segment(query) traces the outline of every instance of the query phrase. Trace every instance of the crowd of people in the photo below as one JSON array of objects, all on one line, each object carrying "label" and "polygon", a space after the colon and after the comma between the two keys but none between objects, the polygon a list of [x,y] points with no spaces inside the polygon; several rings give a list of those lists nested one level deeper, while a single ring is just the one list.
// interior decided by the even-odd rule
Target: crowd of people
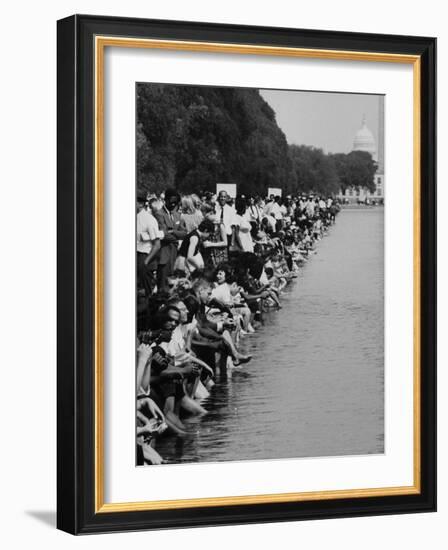
[{"label": "crowd of people", "polygon": [[232,200],[226,193],[180,196],[176,190],[168,189],[159,196],[138,192],[137,200],[137,464],[162,464],[164,460],[157,451],[157,441],[166,431],[185,438],[190,435],[184,419],[189,415],[207,414],[204,402],[213,390],[216,373],[236,369],[251,360],[251,356],[240,352],[240,342],[256,331],[262,319],[263,312],[272,308],[280,309],[283,290],[297,275],[298,271],[315,249],[315,243],[323,237],[334,222],[341,205],[335,199],[316,196],[281,197],[272,195],[268,198],[239,196]]}]

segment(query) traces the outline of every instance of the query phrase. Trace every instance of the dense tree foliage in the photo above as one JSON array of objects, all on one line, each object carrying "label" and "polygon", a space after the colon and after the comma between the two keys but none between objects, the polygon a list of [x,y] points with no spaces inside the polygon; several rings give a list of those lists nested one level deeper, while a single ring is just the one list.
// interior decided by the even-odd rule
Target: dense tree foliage
[{"label": "dense tree foliage", "polygon": [[335,154],[333,157],[338,175],[340,186],[343,191],[349,187],[366,187],[369,191],[374,192],[375,190],[374,175],[378,166],[374,161],[370,153],[362,151],[353,151],[348,154]]},{"label": "dense tree foliage", "polygon": [[292,189],[295,177],[285,136],[277,125],[274,112],[256,90],[228,88],[158,85],[142,83],[137,85],[137,174],[139,187],[157,192],[168,186],[174,186],[182,192],[191,192],[201,190],[214,190],[217,182],[237,183],[239,192],[250,194],[265,193],[270,186]]},{"label": "dense tree foliage", "polygon": [[298,193],[302,192],[307,193],[311,192],[328,195],[337,194],[340,189],[344,192],[346,188],[351,187],[357,188],[365,187],[372,192],[375,190],[374,177],[377,166],[369,152],[353,151],[347,154],[326,154],[320,149],[308,146],[290,145],[290,152],[296,174],[296,189]]},{"label": "dense tree foliage", "polygon": [[290,152],[296,174],[297,182],[295,191],[298,193],[308,193],[312,192],[327,195],[337,194],[340,188],[338,175],[335,164],[331,155],[327,155],[320,149],[308,146],[290,145]]},{"label": "dense tree foliage", "polygon": [[365,186],[373,191],[375,165],[369,153],[355,151],[348,154],[329,155],[317,148],[300,145],[288,145],[285,136],[277,124],[274,111],[255,89],[184,86],[139,83],[137,87],[137,121],[136,136],[137,158],[137,184],[140,189],[157,192],[172,186],[184,193],[214,190],[216,183],[237,183],[239,193],[264,195],[269,187],[281,187],[285,193],[313,192],[326,195],[337,194],[340,188]]}]

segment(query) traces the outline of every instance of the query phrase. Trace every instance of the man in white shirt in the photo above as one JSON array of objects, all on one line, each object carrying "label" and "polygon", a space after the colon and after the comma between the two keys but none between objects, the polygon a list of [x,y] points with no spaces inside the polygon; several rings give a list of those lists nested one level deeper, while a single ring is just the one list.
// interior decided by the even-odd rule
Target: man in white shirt
[{"label": "man in white shirt", "polygon": [[234,208],[228,205],[228,195],[226,191],[220,191],[218,195],[218,200],[215,207],[215,212],[219,221],[224,225],[228,239],[229,246],[231,244],[231,240],[234,229],[235,223],[235,218],[236,214]]},{"label": "man in white shirt", "polygon": [[281,203],[281,199],[278,195],[275,199],[274,204],[273,204],[271,213],[277,221],[283,219],[283,211]]},{"label": "man in white shirt", "polygon": [[136,224],[137,242],[137,273],[138,283],[140,287],[144,288],[146,296],[150,296],[154,288],[154,282],[153,271],[157,268],[156,259],[160,249],[160,233],[157,221],[151,213],[147,210],[146,206],[147,196],[146,192],[138,192],[137,197],[137,220]]},{"label": "man in white shirt", "polygon": [[274,196],[275,195],[271,195],[269,199],[267,200],[265,205],[264,207],[263,214],[266,216],[271,216],[272,214],[272,210],[275,203]]},{"label": "man in white shirt", "polygon": [[246,212],[246,216],[250,223],[255,225],[258,228],[261,222],[263,210],[259,208],[255,201],[253,197],[248,198],[248,206]]},{"label": "man in white shirt", "polygon": [[305,209],[307,217],[309,218],[313,218],[314,217],[315,207],[315,203],[312,197],[310,196],[307,201]]},{"label": "man in white shirt", "polygon": [[269,215],[275,219],[275,230],[278,231],[282,228],[283,215],[280,203],[282,198],[278,195],[272,202],[267,205],[265,209],[265,213]]}]

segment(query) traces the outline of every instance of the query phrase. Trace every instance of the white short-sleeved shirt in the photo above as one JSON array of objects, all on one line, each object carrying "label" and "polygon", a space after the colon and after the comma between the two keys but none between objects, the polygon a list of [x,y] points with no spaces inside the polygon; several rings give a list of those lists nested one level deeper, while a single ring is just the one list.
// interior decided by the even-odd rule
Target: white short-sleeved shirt
[{"label": "white short-sleeved shirt", "polygon": [[167,353],[175,357],[178,355],[182,354],[186,351],[186,347],[187,337],[190,332],[196,329],[197,325],[197,322],[194,318],[193,321],[187,324],[181,324],[177,326],[174,330],[170,341],[167,346]]},{"label": "white short-sleeved shirt", "polygon": [[268,284],[269,282],[269,280],[264,269],[264,267],[261,275],[259,279],[260,283],[264,285]]},{"label": "white short-sleeved shirt", "polygon": [[222,207],[218,202],[215,207],[215,213],[219,221],[224,224],[227,236],[232,234],[232,226],[235,225],[235,217],[236,213],[233,207],[226,204]]},{"label": "white short-sleeved shirt", "polygon": [[142,253],[149,254],[153,245],[153,241],[160,237],[160,234],[157,220],[155,218],[151,213],[144,209],[142,209],[137,215],[137,222],[136,226],[137,232],[137,251]]},{"label": "white short-sleeved shirt", "polygon": [[274,201],[270,203],[265,207],[265,214],[269,215],[273,217],[277,220],[282,219],[283,216],[280,205],[276,202]]},{"label": "white short-sleeved shirt", "polygon": [[229,304],[232,301],[230,292],[230,288],[228,284],[226,283],[222,283],[224,284],[217,285],[212,291],[212,297],[216,299],[220,302],[225,304]]},{"label": "white short-sleeved shirt", "polygon": [[173,330],[170,342],[168,344],[167,350],[170,355],[175,356],[185,351],[185,341],[184,336],[183,329],[182,325],[179,325]]}]

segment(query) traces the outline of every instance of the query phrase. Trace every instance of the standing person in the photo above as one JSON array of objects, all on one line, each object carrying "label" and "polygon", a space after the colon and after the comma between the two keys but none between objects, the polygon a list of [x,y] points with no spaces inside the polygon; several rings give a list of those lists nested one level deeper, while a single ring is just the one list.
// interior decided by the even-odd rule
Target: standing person
[{"label": "standing person", "polygon": [[214,225],[214,232],[210,235],[209,240],[202,243],[203,249],[203,255],[205,266],[215,268],[220,264],[228,262],[228,243],[227,236],[224,224],[220,222],[220,221],[212,208],[207,205],[203,209],[205,219],[212,221]]},{"label": "standing person", "polygon": [[282,216],[282,225],[281,229],[285,229],[285,226],[289,225],[291,221],[290,208],[290,198],[288,197],[285,199],[281,199],[280,208]]},{"label": "standing person", "polygon": [[253,222],[258,223],[260,215],[257,208],[255,204],[255,199],[252,197],[248,197],[247,200],[247,213],[249,221]]},{"label": "standing person", "polygon": [[247,209],[246,214],[249,221],[252,227],[251,233],[253,237],[256,235],[260,227],[262,216],[262,210],[258,207],[254,198],[249,196],[247,203]]},{"label": "standing person", "polygon": [[196,206],[192,195],[185,195],[181,200],[180,207],[181,205],[181,218],[184,222],[188,233],[198,228],[199,225],[203,219],[202,213]]},{"label": "standing person", "polygon": [[217,203],[215,207],[215,211],[220,222],[224,225],[226,232],[228,240],[228,244],[231,244],[235,223],[235,211],[233,207],[229,206],[228,201],[229,201],[229,197],[226,191],[220,191],[218,195],[218,199]]},{"label": "standing person", "polygon": [[235,228],[235,248],[245,252],[254,252],[254,246],[251,235],[252,226],[246,215],[246,202],[244,198],[236,198],[236,205]]},{"label": "standing person", "polygon": [[202,202],[202,206],[206,205],[210,206],[214,211],[216,204],[216,197],[212,192],[208,191],[204,195],[201,202]]},{"label": "standing person", "polygon": [[308,200],[305,207],[306,216],[310,219],[312,219],[314,217],[315,209],[315,203],[312,196],[310,195],[308,198]]},{"label": "standing person", "polygon": [[276,225],[276,232],[280,231],[282,229],[283,225],[283,220],[284,212],[282,208],[283,207],[282,200],[280,196],[276,196],[274,205],[272,209],[272,215],[274,216]]},{"label": "standing person", "polygon": [[158,212],[162,206],[160,200],[156,197],[154,196],[150,198],[148,202],[149,206],[149,210],[152,214],[154,216],[156,212]]},{"label": "standing person", "polygon": [[266,216],[271,216],[272,214],[272,210],[274,206],[275,202],[275,197],[272,193],[266,201],[266,203],[264,207],[263,214]]},{"label": "standing person", "polygon": [[144,289],[146,297],[150,296],[154,288],[154,278],[152,274],[157,268],[157,258],[161,247],[160,238],[160,234],[157,219],[146,209],[147,196],[146,192],[140,191],[137,195],[137,219],[136,223],[137,241],[137,271],[138,285]]},{"label": "standing person", "polygon": [[178,248],[178,241],[183,239],[187,234],[184,221],[181,219],[181,215],[178,209],[180,197],[176,190],[172,189],[167,189],[165,193],[165,204],[155,215],[160,228],[164,234],[161,245],[157,271],[157,285],[159,291],[166,289],[167,278],[173,274]]},{"label": "standing person", "polygon": [[[274,219],[274,223],[273,221],[275,231],[279,231],[281,228],[283,215],[280,207],[281,197],[279,196],[270,195],[271,199],[266,205],[264,211],[264,215]],[[268,221],[272,224],[271,220]]]},{"label": "standing person", "polygon": [[192,194],[191,197],[195,210],[201,212],[202,202],[200,198],[197,194]]}]

